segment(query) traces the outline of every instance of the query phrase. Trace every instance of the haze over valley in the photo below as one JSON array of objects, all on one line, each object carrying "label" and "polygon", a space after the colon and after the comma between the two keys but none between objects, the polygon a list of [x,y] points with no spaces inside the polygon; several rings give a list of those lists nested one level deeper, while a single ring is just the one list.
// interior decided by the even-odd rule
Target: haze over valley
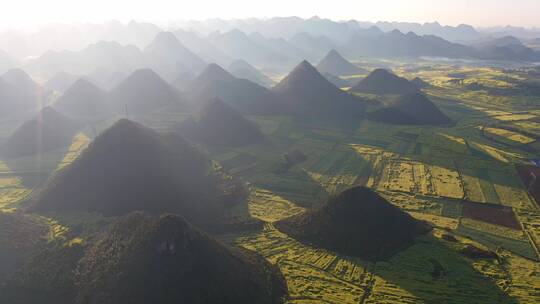
[{"label": "haze over valley", "polygon": [[[498,1],[469,4],[469,11],[457,14],[466,4],[412,0],[408,5],[388,0],[379,3],[342,5],[285,3],[263,4],[216,3],[211,13],[207,2],[167,6],[134,4],[124,11],[118,9],[124,1],[87,3],[84,11],[66,2],[61,13],[59,3],[32,3],[42,14],[25,13],[26,0],[11,5],[13,15],[0,22],[0,304],[177,303],[266,303],[270,304],[333,303],[540,303],[540,24],[532,17],[536,3],[524,0],[511,5]],[[491,13],[504,9],[508,13],[499,20]]]}]

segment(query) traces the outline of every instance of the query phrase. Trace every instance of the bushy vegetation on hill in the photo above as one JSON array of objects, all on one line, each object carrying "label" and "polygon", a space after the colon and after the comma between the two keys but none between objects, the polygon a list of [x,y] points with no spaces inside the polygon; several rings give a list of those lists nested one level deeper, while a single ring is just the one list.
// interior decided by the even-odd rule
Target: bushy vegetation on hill
[{"label": "bushy vegetation on hill", "polygon": [[374,111],[369,114],[370,119],[392,124],[417,125],[444,125],[449,123],[452,121],[436,107],[423,93],[417,92],[399,97],[396,101],[385,107]]},{"label": "bushy vegetation on hill", "polygon": [[136,210],[142,210],[150,212],[176,212],[184,216],[193,223],[210,226],[218,223],[221,207],[217,202],[219,178],[210,173],[210,163],[206,156],[193,147],[178,134],[174,133],[161,134],[128,120],[120,120],[96,138],[76,160],[52,177],[41,190],[36,192],[31,199],[31,209],[37,211],[65,211],[72,210],[101,212],[106,215],[120,215]]},{"label": "bushy vegetation on hill", "polygon": [[4,279],[17,270],[26,260],[35,248],[41,246],[45,242],[45,238],[49,231],[46,224],[30,216],[17,213],[6,213],[0,212],[0,285],[2,285]]},{"label": "bushy vegetation on hill", "polygon": [[299,240],[334,251],[342,254],[361,257],[365,259],[374,260],[386,259],[397,252],[413,244],[415,237],[428,232],[431,228],[425,223],[417,220],[391,204],[372,190],[360,186],[346,190],[329,200],[325,205],[318,209],[280,221],[275,225],[278,229]]},{"label": "bushy vegetation on hill", "polygon": [[0,300],[9,303],[81,303],[235,303],[253,303],[254,298],[259,303],[282,304],[287,294],[286,284],[278,268],[254,253],[244,249],[227,247],[191,225],[177,215],[152,216],[137,212],[119,218],[105,231],[94,235],[84,243],[67,243],[58,241],[41,248],[13,279],[0,287]]},{"label": "bushy vegetation on hill", "polygon": [[417,86],[406,79],[398,76],[387,70],[383,69],[374,69],[367,77],[351,88],[351,91],[356,92],[379,94],[396,94],[400,95],[415,92],[419,89]]},{"label": "bushy vegetation on hill", "polygon": [[80,275],[77,279],[79,288],[78,303],[122,303],[253,303],[254,298],[259,303],[282,303],[286,292],[286,286],[278,269],[261,258],[243,250],[230,249],[193,227],[178,216],[170,215],[163,215],[159,217],[150,217],[136,213],[123,218],[92,246],[81,261],[78,270]]},{"label": "bushy vegetation on hill", "polygon": [[334,85],[325,78],[307,61],[302,61],[280,82],[272,90],[286,103],[285,105],[295,117],[313,120],[317,120],[326,122],[330,121],[353,124],[359,122],[364,116],[364,102],[341,90]]}]

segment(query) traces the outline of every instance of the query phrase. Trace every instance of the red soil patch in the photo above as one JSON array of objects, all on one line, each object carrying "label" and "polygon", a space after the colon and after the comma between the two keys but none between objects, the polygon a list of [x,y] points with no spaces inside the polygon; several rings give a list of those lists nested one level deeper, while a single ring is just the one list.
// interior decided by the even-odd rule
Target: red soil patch
[{"label": "red soil patch", "polygon": [[506,227],[517,230],[521,230],[522,228],[515,215],[512,208],[506,206],[490,204],[486,203],[477,203],[466,201],[464,201],[463,208],[463,216],[467,218],[488,223]]}]

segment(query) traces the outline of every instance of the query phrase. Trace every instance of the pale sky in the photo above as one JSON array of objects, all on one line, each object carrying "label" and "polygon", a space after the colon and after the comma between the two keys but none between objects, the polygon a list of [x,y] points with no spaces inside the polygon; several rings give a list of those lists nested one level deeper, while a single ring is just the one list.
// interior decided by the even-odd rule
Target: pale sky
[{"label": "pale sky", "polygon": [[253,17],[296,16],[307,18],[315,15],[335,20],[354,19],[364,21],[394,21],[427,22],[438,21],[444,25],[454,25],[465,23],[478,26],[513,25],[531,27],[540,27],[540,0],[374,0],[370,1],[360,0],[210,0],[147,0],[143,1],[137,0],[1,0],[3,9],[0,15],[0,28],[24,27],[57,22],[67,23],[76,22],[102,22],[114,19],[125,22],[132,20],[156,22],[161,23],[180,20],[216,18],[227,19]]}]

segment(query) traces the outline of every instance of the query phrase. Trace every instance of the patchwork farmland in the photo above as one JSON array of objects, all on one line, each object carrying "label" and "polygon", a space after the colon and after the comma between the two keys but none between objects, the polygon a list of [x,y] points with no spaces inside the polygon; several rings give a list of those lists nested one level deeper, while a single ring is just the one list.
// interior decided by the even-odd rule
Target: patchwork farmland
[{"label": "patchwork farmland", "polygon": [[[475,82],[488,87],[511,88],[512,84],[499,78],[505,76],[516,78],[520,76],[494,68],[435,64],[429,69],[419,65],[412,69],[410,63],[389,62],[395,72],[410,79],[420,77],[431,85],[423,91],[454,121],[452,125],[440,127],[391,125],[364,119],[355,130],[319,126],[282,116],[246,116],[258,125],[267,138],[261,143],[238,147],[203,147],[218,167],[248,185],[247,205],[236,205],[230,215],[236,218],[254,218],[264,223],[264,230],[219,235],[221,241],[256,251],[281,269],[287,281],[291,303],[470,303],[472,298],[478,303],[537,303],[540,298],[540,193],[531,174],[540,172],[529,160],[539,157],[540,112],[530,110],[530,104],[539,101],[527,96],[499,96],[486,91],[467,91],[466,85]],[[435,228],[432,232],[418,239],[414,245],[385,261],[372,262],[341,255],[299,242],[277,230],[272,223],[320,206],[331,196],[357,184],[369,187],[415,218],[429,222]],[[0,163],[0,210],[1,214],[18,212],[20,205],[32,190],[49,176],[72,162],[97,134],[114,122],[106,120],[94,124],[75,136],[68,148],[48,152],[37,158],[32,157],[4,160]],[[48,227],[50,239],[63,239],[67,242],[84,243],[85,237],[70,238],[70,227],[84,227],[94,231],[104,219],[91,214],[73,217],[56,215],[33,218]],[[134,119],[156,129],[169,131],[189,116],[185,113],[158,112]],[[497,253],[495,259],[472,259],[461,253],[466,245]],[[306,156],[304,161],[287,167],[284,154],[296,149]],[[452,81],[451,73],[467,74],[467,80],[461,82]],[[368,111],[378,106],[370,104]]]}]

